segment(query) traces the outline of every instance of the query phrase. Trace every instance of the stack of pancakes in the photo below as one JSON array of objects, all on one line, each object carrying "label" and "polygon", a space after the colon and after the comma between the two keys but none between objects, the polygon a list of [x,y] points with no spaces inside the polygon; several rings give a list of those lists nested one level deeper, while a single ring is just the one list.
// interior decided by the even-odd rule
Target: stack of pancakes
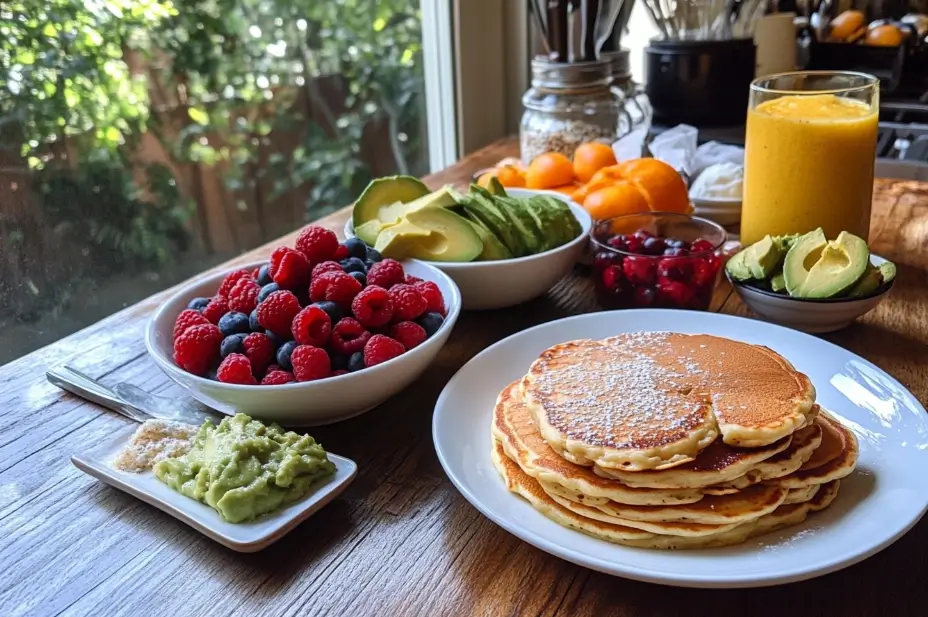
[{"label": "stack of pancakes", "polygon": [[499,395],[494,412],[492,456],[509,489],[525,498],[540,512],[559,523],[601,539],[632,546],[675,549],[725,546],[805,520],[807,514],[826,508],[836,497],[841,479],[853,471],[859,451],[855,435],[815,404],[815,391],[809,379],[771,349],[707,335],[643,332],[626,334],[599,341],[581,340],[556,345],[542,353],[522,379],[507,386]]}]

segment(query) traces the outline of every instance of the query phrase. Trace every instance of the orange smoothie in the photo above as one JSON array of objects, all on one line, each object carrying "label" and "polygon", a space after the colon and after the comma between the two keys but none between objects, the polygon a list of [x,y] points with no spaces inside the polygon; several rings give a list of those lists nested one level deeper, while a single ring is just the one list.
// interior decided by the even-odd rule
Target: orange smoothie
[{"label": "orange smoothie", "polygon": [[765,234],[805,233],[821,226],[828,238],[835,238],[840,231],[847,231],[864,239],[868,238],[878,124],[878,109],[859,101],[828,94],[786,95],[761,103],[748,112],[746,139],[744,191],[741,231],[742,244],[747,245],[762,239]]}]

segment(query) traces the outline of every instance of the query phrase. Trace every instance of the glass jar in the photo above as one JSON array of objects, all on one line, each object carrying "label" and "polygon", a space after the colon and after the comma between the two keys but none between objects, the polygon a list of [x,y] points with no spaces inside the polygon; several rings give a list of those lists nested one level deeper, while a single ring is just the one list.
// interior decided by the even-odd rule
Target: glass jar
[{"label": "glass jar", "polygon": [[629,116],[631,123],[631,131],[642,127],[649,129],[651,124],[653,113],[649,100],[643,88],[632,80],[629,59],[630,51],[624,48],[617,51],[603,53],[600,58],[610,60],[613,84],[623,95],[625,100],[624,107]]},{"label": "glass jar", "polygon": [[521,161],[527,164],[538,155],[547,152],[558,152],[570,157],[579,144],[593,141],[612,144],[617,138],[631,131],[632,121],[625,107],[625,98],[621,91],[612,85],[612,62],[606,59],[580,63],[555,63],[543,57],[536,57],[532,62],[532,85],[522,98],[524,109],[520,130]]}]

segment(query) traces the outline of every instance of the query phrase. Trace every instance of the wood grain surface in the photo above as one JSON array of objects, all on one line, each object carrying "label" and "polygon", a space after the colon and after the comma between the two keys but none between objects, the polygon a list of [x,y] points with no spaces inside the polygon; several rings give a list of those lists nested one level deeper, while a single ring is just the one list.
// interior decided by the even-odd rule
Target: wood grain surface
[{"label": "wood grain surface", "polygon": [[[885,551],[856,566],[812,581],[758,590],[708,591],[667,588],[603,575],[554,558],[518,540],[479,514],[455,491],[438,464],[431,441],[431,415],[437,395],[458,368],[483,348],[521,329],[564,316],[595,310],[588,273],[579,267],[543,298],[508,310],[462,315],[448,344],[426,374],[403,393],[362,417],[313,431],[328,449],[358,461],[359,477],[343,495],[269,549],[251,556],[234,553],[142,502],[89,478],[71,465],[68,457],[134,428],[129,421],[56,389],[43,378],[46,368],[67,362],[108,383],[127,381],[154,392],[183,395],[146,356],[142,341],[147,318],[170,291],[153,297],[54,344],[0,368],[3,397],[0,416],[0,617],[49,615],[152,616],[255,616],[322,615],[364,617],[471,615],[628,617],[697,616],[923,616],[928,614],[928,523],[923,522]],[[873,249],[899,264],[899,279],[891,296],[858,324],[826,338],[867,358],[898,378],[923,402],[928,400],[928,184],[880,180],[875,187]],[[466,184],[473,172],[515,152],[515,142],[504,140],[427,179],[432,188],[447,183]],[[711,309],[734,314],[748,314],[724,283],[718,289]],[[320,222],[339,233],[348,214],[345,209]],[[247,262],[268,255],[268,246],[240,257]]]}]

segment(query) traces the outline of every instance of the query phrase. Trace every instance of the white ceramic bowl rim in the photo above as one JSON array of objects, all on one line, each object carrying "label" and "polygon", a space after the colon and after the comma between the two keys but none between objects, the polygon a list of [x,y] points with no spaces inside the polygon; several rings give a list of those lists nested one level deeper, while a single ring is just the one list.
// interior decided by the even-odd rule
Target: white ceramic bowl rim
[{"label": "white ceramic bowl rim", "polygon": [[[196,277],[170,298],[161,304],[149,321],[146,332],[145,343],[150,354],[159,361],[187,374],[194,382],[204,385],[220,385],[231,390],[253,390],[257,388],[269,388],[267,386],[244,384],[234,384],[214,381],[186,371],[175,363],[172,357],[165,357],[153,342],[155,324],[165,317],[163,313],[172,299],[185,293],[185,291],[205,278],[224,276],[231,272],[244,269],[252,270],[266,264],[268,260],[262,260],[241,265],[205,276]],[[274,391],[304,388],[309,385],[324,381],[327,384],[353,377],[361,373],[368,375],[389,370],[394,362],[403,358],[404,354],[372,367],[366,367],[361,371],[328,377],[323,380],[317,380],[302,382],[294,382],[273,386]],[[454,296],[445,299],[447,313],[440,328],[422,344],[426,343],[433,338],[451,322],[455,321],[461,309],[461,298],[460,291],[454,281],[432,265],[438,276],[445,278]],[[405,353],[415,353],[417,347]]]},{"label": "white ceramic bowl rim", "polygon": [[[887,284],[883,283],[873,292],[864,296],[854,297],[832,298],[798,298],[766,290],[737,280],[732,277],[725,267],[725,276],[732,286],[744,288],[767,297],[773,298],[787,302],[793,302],[797,304],[809,303],[824,304],[839,304],[844,303],[857,302],[877,297],[889,292],[895,284],[895,278]],[[890,260],[871,253],[871,263],[876,257],[876,265]]]},{"label": "white ceramic bowl rim", "polygon": [[737,208],[741,206],[744,198],[738,197],[698,197],[690,195],[690,200],[696,205],[715,206],[729,208]]}]

